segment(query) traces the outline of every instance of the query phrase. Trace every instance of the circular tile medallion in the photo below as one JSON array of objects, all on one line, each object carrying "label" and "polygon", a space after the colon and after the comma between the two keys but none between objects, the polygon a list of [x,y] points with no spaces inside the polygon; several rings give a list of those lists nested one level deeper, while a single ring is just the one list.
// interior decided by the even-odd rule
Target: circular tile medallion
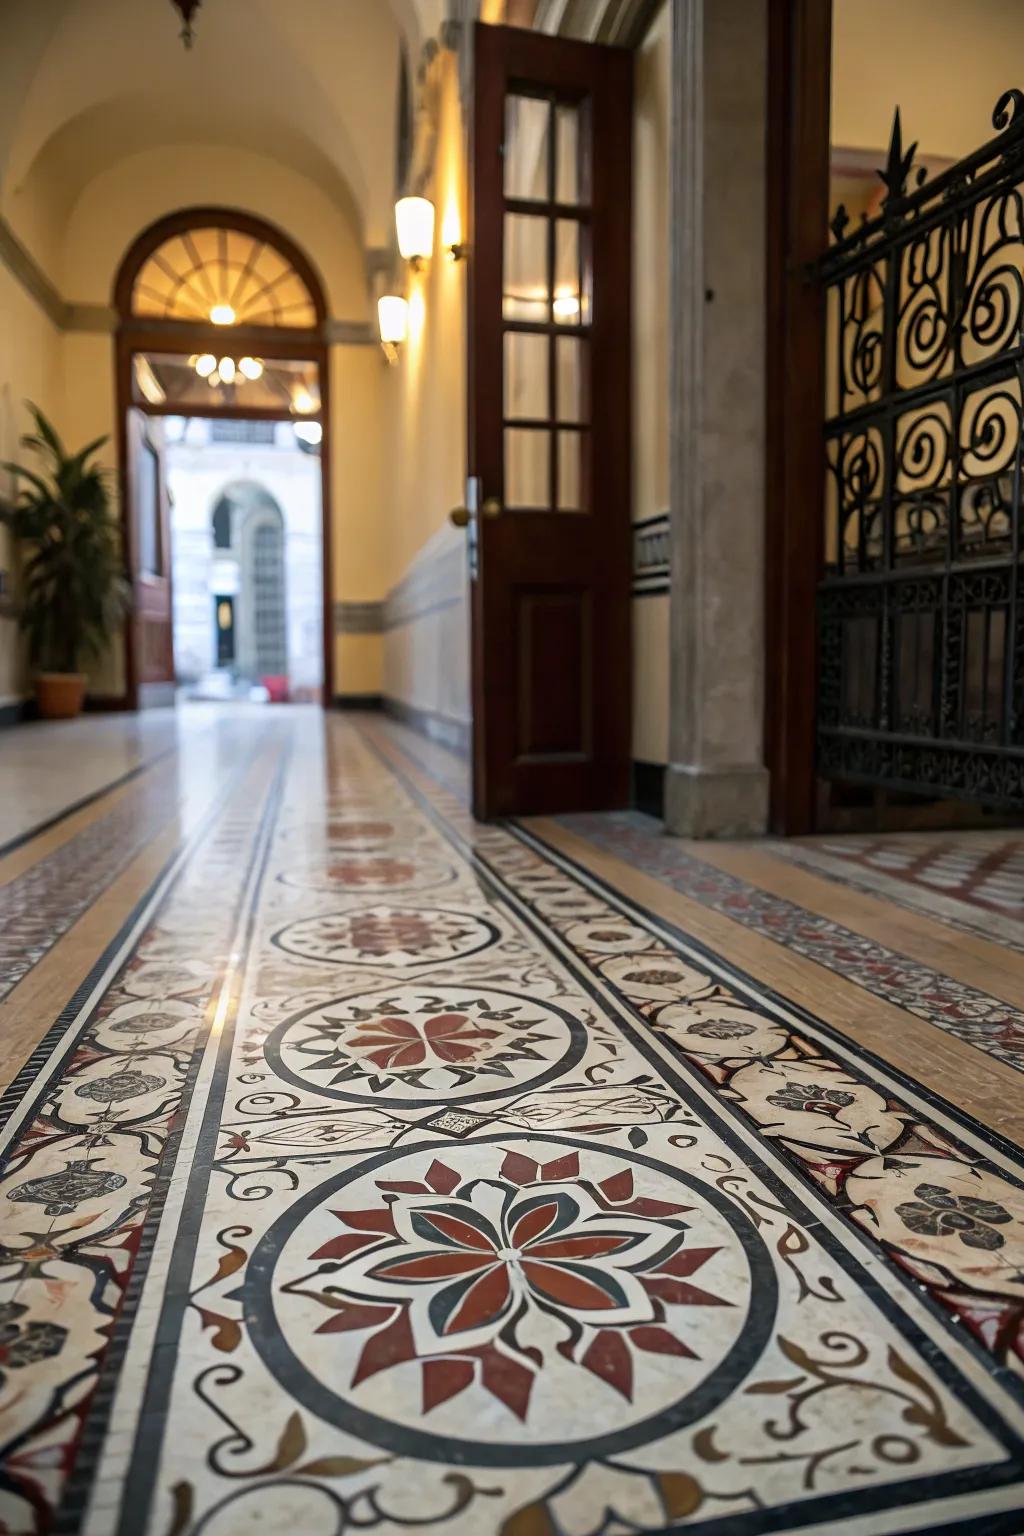
[{"label": "circular tile medallion", "polygon": [[773,1335],[778,1289],[770,1254],[747,1216],[710,1182],[636,1153],[557,1138],[507,1135],[440,1148],[389,1151],[335,1176],[293,1203],[261,1240],[250,1261],[245,1304],[253,1346],[288,1393],[317,1417],[398,1455],[479,1466],[549,1465],[621,1453],[696,1423],[738,1388]]},{"label": "circular tile medallion", "polygon": [[498,941],[499,932],[491,923],[472,914],[433,907],[397,907],[381,904],[350,911],[313,916],[293,922],[273,935],[272,942],[287,953],[320,962],[405,968],[464,958]]},{"label": "circular tile medallion", "polygon": [[463,1100],[476,1102],[551,1082],[582,1057],[588,1039],[583,1024],[553,1004],[490,987],[476,988],[471,985],[405,986],[341,998],[303,1011],[284,1021],[267,1039],[264,1050],[272,1070],[292,1084],[325,1097],[365,1103],[381,1101],[391,1108],[409,1108]]}]

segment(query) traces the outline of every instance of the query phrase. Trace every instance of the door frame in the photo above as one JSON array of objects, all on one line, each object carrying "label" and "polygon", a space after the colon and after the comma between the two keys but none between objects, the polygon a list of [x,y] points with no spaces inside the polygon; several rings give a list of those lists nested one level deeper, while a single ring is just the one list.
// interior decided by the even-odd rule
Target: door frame
[{"label": "door frame", "polygon": [[822,287],[810,277],[810,268],[827,246],[830,186],[830,121],[832,0],[769,0],[767,163],[766,342],[765,649],[766,655],[765,758],[770,774],[770,831],[778,835],[806,835],[816,828],[817,586],[824,559],[825,310]]},{"label": "door frame", "polygon": [[[118,317],[114,340],[117,476],[124,563],[134,584],[136,552],[130,505],[128,419],[132,407],[150,416],[188,415],[208,419],[281,421],[291,419],[279,409],[210,406],[183,413],[179,407],[155,405],[133,399],[132,372],[134,355],[145,352],[187,356],[222,349],[228,335],[236,347],[249,355],[310,362],[316,365],[320,398],[320,412],[305,419],[320,420],[322,608],[322,708],[330,708],[334,698],[334,635],[332,590],[331,425],[329,351],[324,332],[328,312],[322,282],[305,253],[277,226],[240,210],[212,207],[188,207],[157,220],[136,238],[121,261],[115,282],[114,303]],[[267,242],[288,261],[308,288],[317,318],[316,327],[293,329],[164,321],[134,316],[131,307],[133,284],[144,262],[167,238],[204,225],[236,230]],[[139,709],[141,692],[135,628],[131,615],[124,625],[125,695],[111,706],[133,712]]]}]

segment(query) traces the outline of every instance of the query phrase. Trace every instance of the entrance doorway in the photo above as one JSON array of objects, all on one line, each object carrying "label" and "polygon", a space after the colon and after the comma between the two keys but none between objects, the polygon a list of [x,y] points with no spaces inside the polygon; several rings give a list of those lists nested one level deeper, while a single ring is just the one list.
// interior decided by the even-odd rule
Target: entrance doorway
[{"label": "entrance doorway", "polygon": [[320,448],[318,423],[171,416],[162,422],[170,511],[174,668],[178,688],[185,698],[320,702],[323,687]]},{"label": "entrance doorway", "polygon": [[116,357],[124,538],[134,592],[133,616],[125,635],[126,708],[172,701],[178,682],[202,695],[316,699],[332,698],[332,636],[330,618],[329,404],[322,285],[307,259],[283,233],[260,219],[226,210],[196,208],[162,219],[139,237],[124,259],[116,285]]}]

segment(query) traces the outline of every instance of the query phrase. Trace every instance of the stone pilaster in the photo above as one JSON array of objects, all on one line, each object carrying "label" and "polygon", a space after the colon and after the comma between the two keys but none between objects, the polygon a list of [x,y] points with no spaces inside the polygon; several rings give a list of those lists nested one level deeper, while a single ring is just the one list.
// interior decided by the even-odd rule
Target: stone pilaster
[{"label": "stone pilaster", "polygon": [[670,320],[674,341],[671,384],[671,555],[670,762],[666,778],[666,822],[670,831],[693,837],[754,835],[766,830],[769,780],[763,761],[764,645],[764,516],[765,240],[767,0],[673,0],[672,219]]}]

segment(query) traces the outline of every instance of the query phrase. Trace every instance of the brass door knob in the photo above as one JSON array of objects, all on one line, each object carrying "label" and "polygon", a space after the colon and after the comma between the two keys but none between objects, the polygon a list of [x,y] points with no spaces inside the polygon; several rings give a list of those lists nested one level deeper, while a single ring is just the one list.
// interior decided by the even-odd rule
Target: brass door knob
[{"label": "brass door knob", "polygon": [[449,514],[449,519],[452,525],[458,528],[465,528],[469,523],[471,518],[471,514],[467,508],[462,505],[451,510]]},{"label": "brass door knob", "polygon": [[484,500],[481,509],[483,516],[490,518],[500,515],[502,508],[500,500],[495,497],[491,497]]}]

